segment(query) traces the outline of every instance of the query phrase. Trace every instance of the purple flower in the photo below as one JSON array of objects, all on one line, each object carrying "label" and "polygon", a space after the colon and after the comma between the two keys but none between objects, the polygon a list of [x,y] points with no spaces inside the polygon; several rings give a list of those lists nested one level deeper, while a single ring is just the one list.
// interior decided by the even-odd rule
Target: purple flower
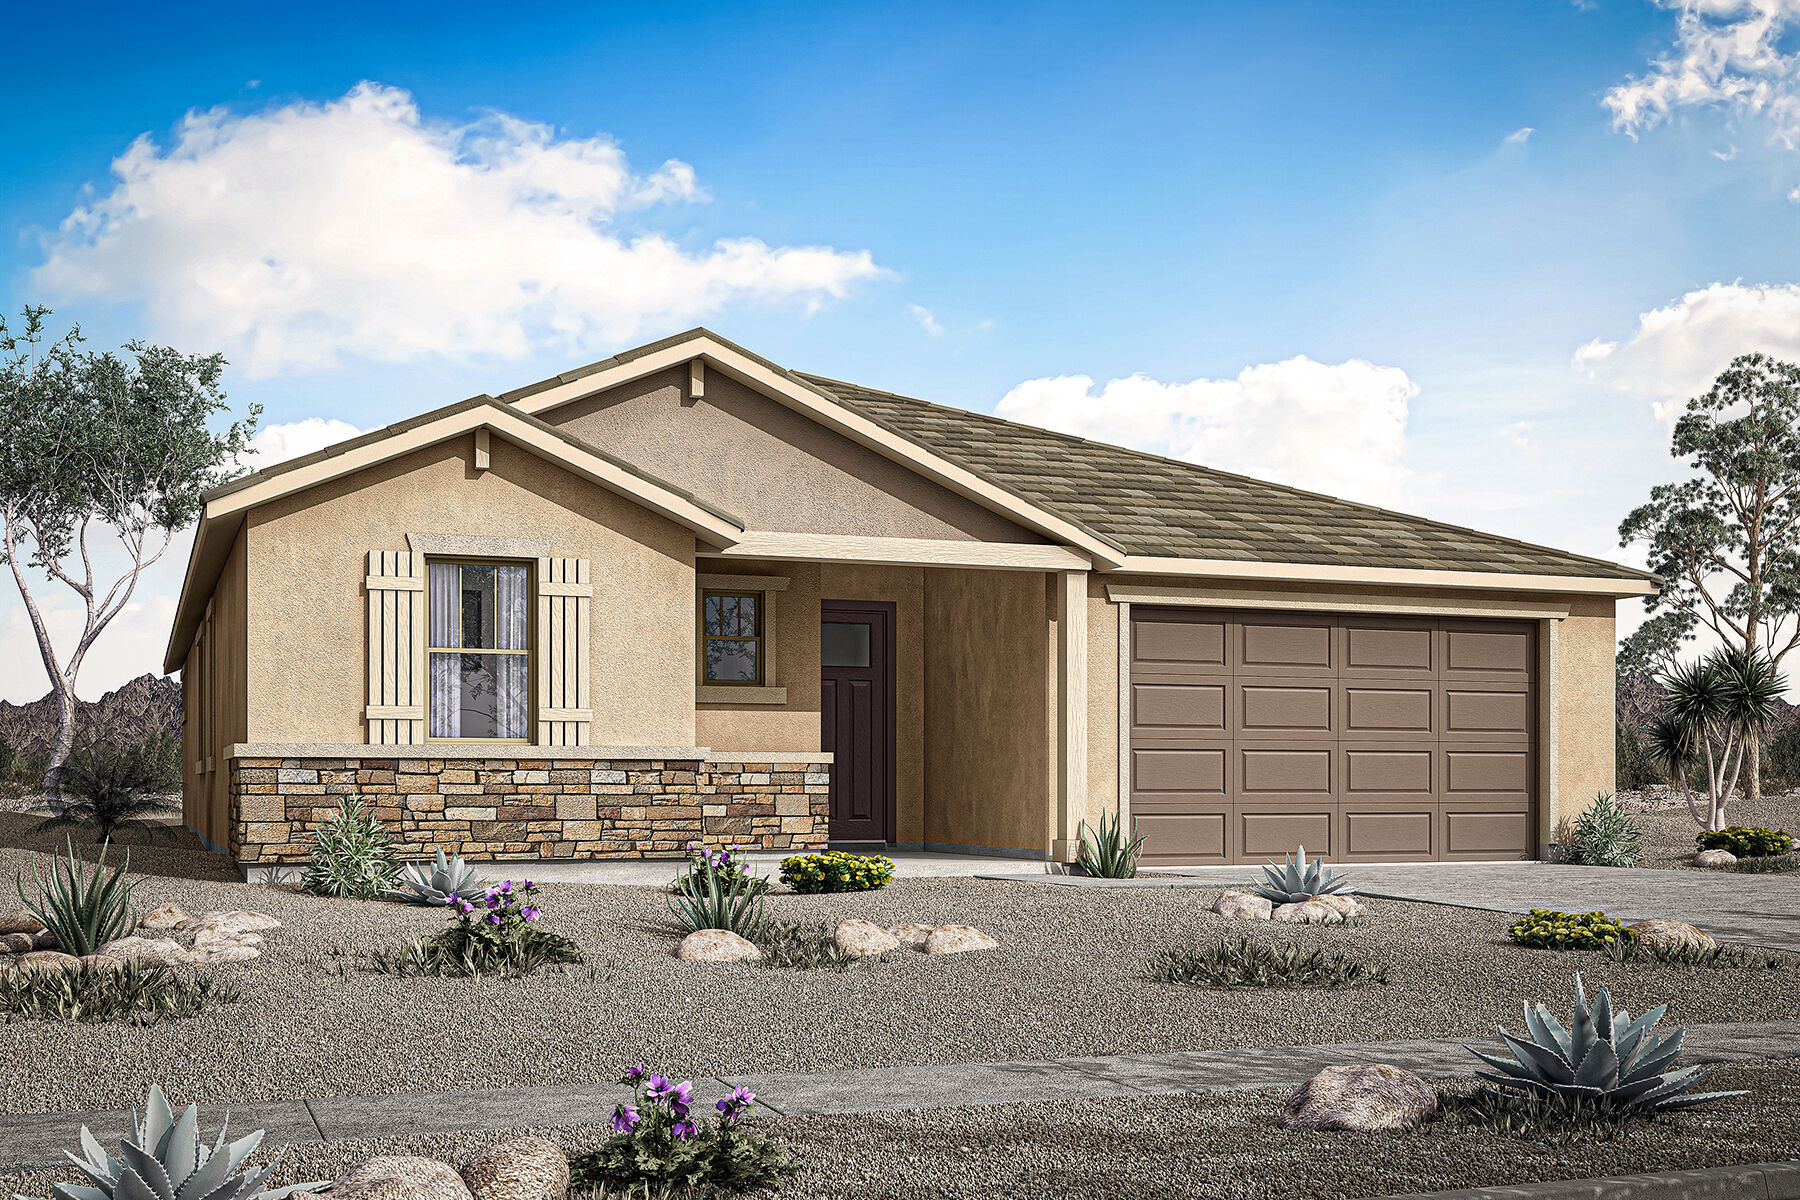
[{"label": "purple flower", "polygon": [[610,1126],[617,1132],[629,1133],[639,1124],[642,1118],[636,1106],[627,1104],[621,1104],[616,1107]]},{"label": "purple flower", "polygon": [[499,926],[502,922],[502,917],[500,913],[496,912],[488,914],[486,920],[490,925]]},{"label": "purple flower", "polygon": [[456,896],[451,902],[451,906],[460,914],[465,916],[469,914],[473,911],[474,906],[468,901],[460,896]]},{"label": "purple flower", "polygon": [[698,1131],[696,1122],[682,1120],[674,1123],[671,1127],[671,1133],[674,1138],[681,1141],[685,1141],[696,1135]]},{"label": "purple flower", "polygon": [[528,892],[536,890],[536,885],[531,881],[527,879],[521,883],[521,889]]},{"label": "purple flower", "polygon": [[497,889],[500,894],[504,896],[510,895],[514,886],[511,880],[506,880],[501,883]]},{"label": "purple flower", "polygon": [[627,1070],[621,1079],[620,1083],[633,1082],[644,1077],[648,1072],[647,1066],[640,1062]]},{"label": "purple flower", "polygon": [[530,904],[526,904],[521,911],[524,920],[528,922],[533,921],[541,915],[541,911],[536,905]]},{"label": "purple flower", "polygon": [[660,1100],[674,1089],[670,1080],[659,1074],[649,1074],[647,1081],[647,1095],[654,1100]]}]

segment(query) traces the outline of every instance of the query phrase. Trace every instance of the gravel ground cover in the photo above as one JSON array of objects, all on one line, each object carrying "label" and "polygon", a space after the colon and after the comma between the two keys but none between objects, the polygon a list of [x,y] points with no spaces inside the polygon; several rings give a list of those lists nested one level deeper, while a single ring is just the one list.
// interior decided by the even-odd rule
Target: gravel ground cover
[{"label": "gravel ground cover", "polygon": [[[1691,860],[1696,852],[1695,837],[1700,830],[1684,802],[1678,807],[1636,814],[1635,820],[1642,834],[1643,866],[1653,868],[1702,869],[1691,867]],[[1800,837],[1800,793],[1789,793],[1779,796],[1766,796],[1759,800],[1736,799],[1726,809],[1728,824],[1751,827],[1758,826],[1786,829]]]},{"label": "gravel ground cover", "polygon": [[[1231,921],[1206,912],[1210,891],[1053,888],[969,879],[902,880],[877,893],[773,898],[776,915],[805,922],[861,916],[886,925],[908,920],[970,923],[1000,939],[999,949],[949,957],[900,952],[841,971],[800,972],[675,960],[663,893],[651,888],[548,884],[543,890],[547,927],[579,941],[588,963],[519,980],[405,978],[357,970],[364,951],[442,927],[443,912],[395,903],[323,900],[282,885],[243,885],[223,860],[167,840],[133,848],[133,868],[148,872],[138,903],[265,910],[283,922],[256,961],[207,968],[238,984],[246,998],[186,1020],[148,1027],[0,1023],[0,1111],[39,1112],[128,1107],[155,1081],[179,1099],[221,1102],[608,1081],[639,1059],[687,1075],[971,1062],[1270,1045],[1487,1034],[1529,999],[1568,1005],[1576,969],[1636,1012],[1668,1000],[1673,1023],[1800,1018],[1800,968],[1705,970],[1675,965],[1615,964],[1599,955],[1524,950],[1506,941],[1506,915],[1377,900],[1361,925],[1315,929]],[[1241,935],[1342,948],[1387,964],[1390,983],[1342,991],[1222,991],[1148,982],[1143,972],[1156,949]],[[0,848],[0,882],[41,851]],[[14,840],[0,816],[0,843]]]},{"label": "gravel ground cover", "polygon": [[[778,1195],[784,1200],[1046,1197],[1086,1200],[1175,1197],[1211,1200],[1332,1200],[1542,1180],[1761,1162],[1800,1157],[1800,1063],[1780,1062],[1720,1065],[1705,1081],[1710,1089],[1752,1088],[1752,1095],[1630,1126],[1616,1138],[1555,1145],[1475,1130],[1445,1121],[1397,1133],[1297,1132],[1275,1126],[1288,1089],[800,1118],[759,1117],[759,1125],[791,1145],[801,1169]],[[458,1164],[503,1138],[534,1132],[578,1153],[606,1137],[607,1129],[598,1125],[302,1145],[290,1149],[277,1172],[280,1183],[332,1178],[370,1153],[418,1153]],[[0,1192],[45,1196],[51,1184],[74,1177],[58,1169],[0,1176]],[[1466,1091],[1473,1079],[1451,1082]]]}]

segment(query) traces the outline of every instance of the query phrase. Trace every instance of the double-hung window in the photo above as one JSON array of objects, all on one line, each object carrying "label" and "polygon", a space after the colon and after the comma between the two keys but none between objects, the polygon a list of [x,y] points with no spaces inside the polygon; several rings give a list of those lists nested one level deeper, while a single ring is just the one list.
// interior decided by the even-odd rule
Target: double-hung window
[{"label": "double-hung window", "polygon": [[715,591],[703,592],[702,633],[704,645],[704,685],[757,686],[764,682],[763,610],[762,593]]},{"label": "double-hung window", "polygon": [[429,613],[428,617],[429,693],[428,736],[435,739],[478,740],[529,740],[532,677],[530,569],[526,564],[432,561],[428,565]]}]

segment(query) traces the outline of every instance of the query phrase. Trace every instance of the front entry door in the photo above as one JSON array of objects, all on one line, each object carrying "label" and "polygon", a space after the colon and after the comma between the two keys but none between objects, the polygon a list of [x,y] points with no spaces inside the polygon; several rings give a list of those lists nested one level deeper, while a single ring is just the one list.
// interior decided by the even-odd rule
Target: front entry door
[{"label": "front entry door", "polygon": [[827,600],[822,603],[821,650],[822,674],[822,748],[831,753],[829,838],[834,841],[894,841],[895,742],[894,649],[895,604],[888,602]]}]

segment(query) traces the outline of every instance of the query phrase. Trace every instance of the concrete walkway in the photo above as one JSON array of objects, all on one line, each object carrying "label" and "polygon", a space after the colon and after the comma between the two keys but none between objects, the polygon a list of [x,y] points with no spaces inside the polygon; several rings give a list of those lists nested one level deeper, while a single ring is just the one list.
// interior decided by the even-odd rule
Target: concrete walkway
[{"label": "concrete walkway", "polygon": [[[736,1086],[748,1086],[771,1113],[791,1116],[1295,1087],[1329,1064],[1378,1061],[1402,1067],[1428,1079],[1470,1075],[1478,1064],[1459,1041],[1413,1040],[1378,1043],[1293,1046],[940,1066],[908,1066],[813,1073],[747,1074],[694,1080],[702,1112]],[[270,1144],[404,1137],[475,1130],[565,1126],[606,1121],[629,1090],[616,1085],[597,1084],[297,1100],[230,1105],[232,1129],[266,1128]],[[15,1170],[63,1163],[62,1151],[78,1147],[80,1128],[87,1126],[104,1146],[111,1146],[129,1130],[129,1113],[117,1111],[0,1115],[0,1166]],[[1688,1027],[1682,1064],[1800,1057],[1800,1020]],[[224,1106],[203,1106],[203,1132],[216,1129]],[[1475,1041],[1493,1051],[1498,1043]]]},{"label": "concrete walkway", "polygon": [[[650,860],[540,860],[480,864],[484,873],[494,877],[530,878],[534,881],[665,887],[687,866],[684,859],[654,859]],[[944,852],[872,850],[858,852],[882,855],[895,863],[895,878],[925,878],[987,876],[1006,878],[1046,875],[1049,863],[1026,858]],[[737,857],[755,874],[774,880],[778,877],[781,860],[794,855],[794,851],[744,851]]]}]

